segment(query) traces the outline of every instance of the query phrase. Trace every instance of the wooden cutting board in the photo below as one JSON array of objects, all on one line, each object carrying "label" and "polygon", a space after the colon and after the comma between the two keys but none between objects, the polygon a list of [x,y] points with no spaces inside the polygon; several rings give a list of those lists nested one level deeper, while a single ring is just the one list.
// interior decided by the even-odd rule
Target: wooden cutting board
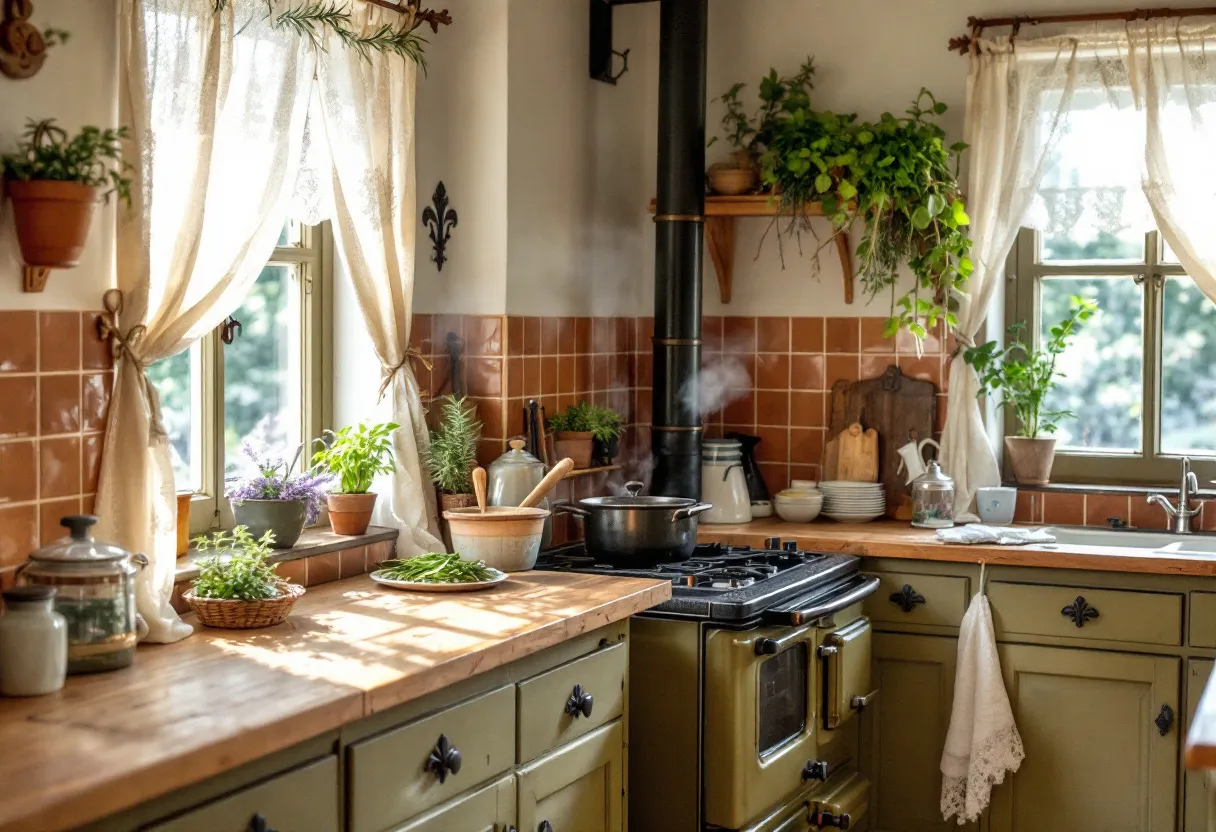
[{"label": "wooden cutting board", "polygon": [[879,466],[878,457],[878,433],[872,428],[865,430],[859,422],[854,422],[840,434],[837,440],[839,449],[838,464],[836,478],[841,480],[874,483],[878,481]]},{"label": "wooden cutting board", "polygon": [[832,445],[839,445],[836,438],[855,422],[877,432],[878,481],[883,483],[888,505],[888,514],[893,516],[902,499],[910,494],[902,475],[897,473],[899,462],[897,449],[908,442],[913,430],[920,439],[934,436],[937,406],[937,389],[933,383],[905,377],[893,364],[880,377],[853,382],[839,381],[833,386],[828,434],[832,439],[826,444],[822,479],[840,479],[839,447],[835,461],[832,457]]}]

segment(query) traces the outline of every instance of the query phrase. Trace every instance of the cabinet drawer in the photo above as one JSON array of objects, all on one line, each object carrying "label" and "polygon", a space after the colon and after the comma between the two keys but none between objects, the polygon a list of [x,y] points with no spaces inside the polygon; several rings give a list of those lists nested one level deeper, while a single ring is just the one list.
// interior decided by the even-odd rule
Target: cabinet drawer
[{"label": "cabinet drawer", "polygon": [[1191,604],[1189,634],[1189,642],[1191,646],[1210,648],[1216,647],[1216,593],[1200,592],[1192,592],[1190,596]]},{"label": "cabinet drawer", "polygon": [[516,784],[513,774],[473,792],[459,797],[397,828],[394,832],[482,832],[504,832],[515,822],[516,808]]},{"label": "cabinet drawer", "polygon": [[1104,641],[1167,645],[1181,645],[1182,596],[1160,593],[992,582],[987,589],[998,639],[1021,635],[1033,635]]},{"label": "cabinet drawer", "polygon": [[[511,768],[515,748],[513,687],[505,686],[443,711],[351,746],[349,752],[349,832],[382,832]],[[427,763],[433,754],[440,756],[440,744],[459,753],[459,771],[451,771],[456,765],[444,768],[442,777]]]},{"label": "cabinet drawer", "polygon": [[293,832],[332,832],[340,827],[338,763],[334,755],[242,790],[157,825],[147,828],[147,832],[246,832],[254,827],[254,817],[264,818],[266,828]]},{"label": "cabinet drawer", "polygon": [[[623,710],[625,669],[627,660],[627,645],[618,643],[522,682],[518,684],[519,708],[518,712],[519,762],[527,762],[620,716]],[[576,700],[580,700],[585,708],[589,700],[591,714],[587,715]]]},{"label": "cabinet drawer", "polygon": [[871,620],[899,624],[930,625],[958,627],[969,603],[969,578],[894,572],[873,572],[881,581],[879,589],[864,602],[864,612]]}]

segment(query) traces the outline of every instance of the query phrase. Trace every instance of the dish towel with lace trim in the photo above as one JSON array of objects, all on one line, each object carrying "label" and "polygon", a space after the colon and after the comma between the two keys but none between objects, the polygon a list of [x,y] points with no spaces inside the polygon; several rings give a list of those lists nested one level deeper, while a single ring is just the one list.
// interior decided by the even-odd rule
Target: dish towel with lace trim
[{"label": "dish towel with lace trim", "polygon": [[1002,782],[1007,772],[1016,772],[1024,756],[1024,750],[1004,685],[995,639],[989,603],[984,593],[982,589],[974,596],[961,624],[952,712],[940,768],[943,775],[941,805],[944,820],[956,816],[959,825],[977,820],[989,803],[992,787]]}]

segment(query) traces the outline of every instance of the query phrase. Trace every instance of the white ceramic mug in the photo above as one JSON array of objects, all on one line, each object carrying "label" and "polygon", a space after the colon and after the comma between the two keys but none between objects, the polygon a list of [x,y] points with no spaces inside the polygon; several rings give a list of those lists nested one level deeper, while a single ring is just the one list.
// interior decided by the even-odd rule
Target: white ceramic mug
[{"label": "white ceramic mug", "polygon": [[982,487],[977,490],[976,500],[978,513],[984,523],[1007,525],[1013,523],[1016,507],[1017,489],[1013,487]]}]

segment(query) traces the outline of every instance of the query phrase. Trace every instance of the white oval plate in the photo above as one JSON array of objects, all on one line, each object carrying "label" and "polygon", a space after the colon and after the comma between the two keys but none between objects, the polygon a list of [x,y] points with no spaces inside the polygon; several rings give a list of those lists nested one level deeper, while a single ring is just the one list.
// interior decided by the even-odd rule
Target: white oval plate
[{"label": "white oval plate", "polygon": [[424,583],[412,582],[389,579],[381,576],[381,569],[370,574],[371,579],[377,583],[399,589],[411,591],[430,592],[464,592],[480,590],[496,586],[508,580],[509,574],[489,567],[491,572],[496,573],[494,578],[488,581],[459,583]]}]

